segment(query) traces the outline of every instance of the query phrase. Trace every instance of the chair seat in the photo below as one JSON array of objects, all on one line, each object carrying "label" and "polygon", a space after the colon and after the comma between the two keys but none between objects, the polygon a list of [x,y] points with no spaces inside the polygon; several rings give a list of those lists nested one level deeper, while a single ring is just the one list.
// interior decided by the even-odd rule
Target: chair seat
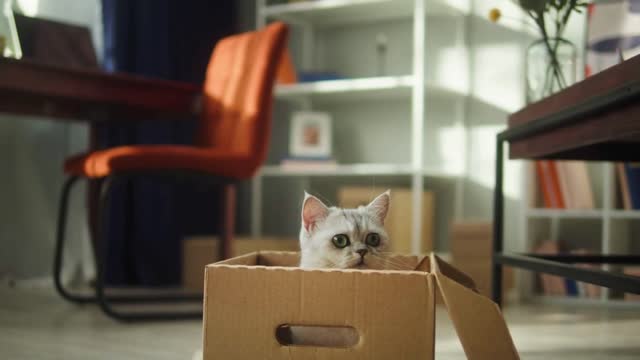
[{"label": "chair seat", "polygon": [[170,171],[177,170],[193,171],[209,173],[213,175],[238,179],[244,179],[252,176],[256,169],[249,157],[236,154],[232,154],[209,148],[200,148],[192,146],[170,145],[137,145],[135,146],[121,146],[74,156],[67,159],[64,165],[65,172],[71,175],[93,178],[99,178],[122,172],[164,170]]}]

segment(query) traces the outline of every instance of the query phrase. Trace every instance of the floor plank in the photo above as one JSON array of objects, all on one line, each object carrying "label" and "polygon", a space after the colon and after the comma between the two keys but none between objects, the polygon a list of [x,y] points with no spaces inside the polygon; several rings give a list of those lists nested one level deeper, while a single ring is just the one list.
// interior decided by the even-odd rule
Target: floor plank
[{"label": "floor plank", "polygon": [[[199,358],[202,332],[200,320],[125,324],[107,318],[94,305],[78,306],[66,303],[51,290],[0,288],[0,359],[84,359],[182,359],[191,360]],[[504,313],[517,347],[523,359],[547,359],[552,358],[575,359],[640,359],[640,312],[632,309],[573,308],[565,306],[535,305],[509,306]],[[436,318],[436,359],[465,359],[460,344],[444,309],[439,308]]]}]

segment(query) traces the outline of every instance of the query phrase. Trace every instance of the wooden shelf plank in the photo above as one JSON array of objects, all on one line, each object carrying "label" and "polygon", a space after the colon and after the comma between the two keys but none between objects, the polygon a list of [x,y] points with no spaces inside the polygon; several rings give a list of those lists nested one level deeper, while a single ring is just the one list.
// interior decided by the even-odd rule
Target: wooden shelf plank
[{"label": "wooden shelf plank", "polygon": [[[293,23],[309,23],[319,26],[331,26],[363,22],[372,22],[411,17],[414,9],[412,0],[317,0],[315,1],[303,1],[294,3],[271,5],[264,8],[263,15],[270,19],[275,19]],[[450,15],[459,15],[468,12],[468,7],[464,2],[448,0],[427,0],[427,15],[437,16]]]},{"label": "wooden shelf plank", "polygon": [[[410,165],[400,164],[385,164],[363,163],[357,164],[340,164],[332,166],[305,167],[296,168],[277,165],[268,165],[261,168],[260,175],[268,177],[285,177],[308,176],[369,176],[373,175],[386,176],[408,176],[414,174],[414,171]],[[434,169],[425,168],[418,171],[425,176],[436,177],[443,177],[447,178],[460,176],[460,174]]]},{"label": "wooden shelf plank", "polygon": [[[410,98],[413,87],[413,76],[409,75],[403,76],[393,76],[347,79],[331,80],[281,85],[276,86],[275,95],[277,99],[286,100],[291,100],[305,98],[309,97],[315,100],[327,102],[337,102],[365,100]],[[465,96],[453,89],[449,89],[438,85],[428,84],[426,90],[427,94],[434,96]]]},{"label": "wooden shelf plank", "polygon": [[602,209],[557,209],[537,208],[527,209],[527,216],[531,218],[572,218],[581,219],[579,218],[592,219],[603,218],[605,213]]}]

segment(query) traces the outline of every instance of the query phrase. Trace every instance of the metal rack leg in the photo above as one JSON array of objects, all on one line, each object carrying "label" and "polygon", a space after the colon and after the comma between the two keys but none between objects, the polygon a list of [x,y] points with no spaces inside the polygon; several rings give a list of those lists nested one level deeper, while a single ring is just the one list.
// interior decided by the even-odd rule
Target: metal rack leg
[{"label": "metal rack leg", "polygon": [[503,143],[501,137],[497,136],[495,180],[494,199],[493,248],[492,271],[492,299],[500,306],[502,306],[502,265],[496,261],[495,257],[503,252],[503,208],[504,204],[503,193]]}]

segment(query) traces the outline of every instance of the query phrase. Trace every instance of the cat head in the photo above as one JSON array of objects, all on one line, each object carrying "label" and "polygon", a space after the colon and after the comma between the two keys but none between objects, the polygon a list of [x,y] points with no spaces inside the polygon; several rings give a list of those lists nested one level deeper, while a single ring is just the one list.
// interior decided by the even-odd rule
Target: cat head
[{"label": "cat head", "polygon": [[305,196],[302,207],[302,221],[300,235],[301,259],[300,267],[311,268],[378,268],[388,248],[389,239],[384,227],[384,222],[389,209],[390,191],[388,190],[365,206],[360,206],[355,209],[345,209],[334,207],[328,207],[317,198],[305,192]]}]

